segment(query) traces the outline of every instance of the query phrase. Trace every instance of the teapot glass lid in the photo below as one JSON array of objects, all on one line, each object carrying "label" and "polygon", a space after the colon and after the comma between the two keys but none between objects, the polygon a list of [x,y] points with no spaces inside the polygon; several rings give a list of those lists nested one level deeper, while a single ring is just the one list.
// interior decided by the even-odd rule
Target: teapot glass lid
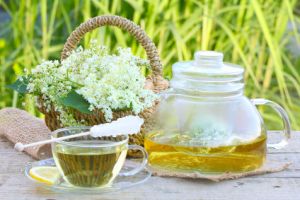
[{"label": "teapot glass lid", "polygon": [[223,62],[223,53],[212,51],[197,51],[194,55],[194,60],[190,61],[178,62],[173,65],[173,74],[180,74],[199,75],[206,76],[204,75],[213,76],[224,76],[228,75],[229,76],[233,75],[238,76],[242,76],[244,71],[244,69],[237,65],[232,64]]},{"label": "teapot glass lid", "polygon": [[172,68],[173,72],[173,77],[170,83],[172,88],[182,89],[189,90],[209,92],[231,92],[241,90],[243,89],[243,77],[244,69],[238,65],[223,62],[223,53],[212,51],[197,51],[194,55],[194,60],[188,61],[183,61],[175,63]]}]

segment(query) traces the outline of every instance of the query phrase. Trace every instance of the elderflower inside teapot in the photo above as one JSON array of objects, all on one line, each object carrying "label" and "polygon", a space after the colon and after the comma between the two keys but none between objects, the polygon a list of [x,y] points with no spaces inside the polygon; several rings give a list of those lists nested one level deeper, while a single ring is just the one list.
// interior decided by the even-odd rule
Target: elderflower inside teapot
[{"label": "elderflower inside teapot", "polygon": [[[161,95],[162,99],[153,120],[153,125],[150,131],[146,134],[145,143],[145,147],[149,155],[149,162],[152,167],[157,168],[162,168],[170,170],[212,172],[240,172],[253,170],[259,168],[265,161],[267,147],[281,148],[287,144],[287,140],[290,136],[290,123],[287,115],[283,108],[271,101],[264,99],[249,99],[243,95],[243,91],[244,87],[243,78],[244,69],[237,65],[227,63],[223,63],[223,54],[218,52],[210,51],[199,51],[195,53],[194,60],[190,61],[174,63],[173,68],[173,77],[170,83],[171,88]],[[284,123],[284,137],[282,141],[276,144],[266,144],[267,137],[265,128],[261,117],[255,106],[257,105],[267,105],[272,107],[281,117]]]}]

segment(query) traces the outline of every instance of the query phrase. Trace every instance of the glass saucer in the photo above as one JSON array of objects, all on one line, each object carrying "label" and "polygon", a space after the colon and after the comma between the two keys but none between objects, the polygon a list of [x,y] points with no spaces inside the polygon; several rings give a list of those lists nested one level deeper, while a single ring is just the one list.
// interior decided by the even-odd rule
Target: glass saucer
[{"label": "glass saucer", "polygon": [[[29,174],[30,169],[37,166],[56,166],[53,158],[49,158],[51,159],[47,159],[30,163],[27,164],[25,168],[25,175],[32,181],[38,184],[43,186],[48,189],[50,189],[56,192],[69,192],[90,193],[88,194],[95,193],[103,193],[117,191],[127,188],[135,186],[139,184],[141,184],[148,180],[151,176],[151,172],[146,168],[140,172],[132,176],[117,176],[116,178],[110,186],[95,188],[86,188],[76,187],[71,185],[61,178],[60,182],[57,183],[52,185],[48,185],[45,183],[40,182],[32,178]],[[122,172],[130,171],[131,169],[136,168],[137,165],[140,165],[140,163],[132,161],[133,160],[126,160],[126,161],[122,169]]]}]

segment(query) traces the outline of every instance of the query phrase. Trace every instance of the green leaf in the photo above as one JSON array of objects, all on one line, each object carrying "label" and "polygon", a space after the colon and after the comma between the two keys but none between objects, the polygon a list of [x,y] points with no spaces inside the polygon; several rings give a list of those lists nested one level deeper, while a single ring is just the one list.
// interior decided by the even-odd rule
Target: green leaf
[{"label": "green leaf", "polygon": [[84,97],[79,94],[74,90],[73,90],[65,97],[60,98],[59,101],[62,105],[72,108],[73,108],[81,112],[82,113],[89,114],[93,113],[89,110],[90,103],[84,99]]},{"label": "green leaf", "polygon": [[22,78],[18,78],[13,84],[6,85],[6,88],[12,89],[18,92],[19,93],[23,94],[28,93],[27,86],[29,82],[29,78],[24,77],[20,77]]}]

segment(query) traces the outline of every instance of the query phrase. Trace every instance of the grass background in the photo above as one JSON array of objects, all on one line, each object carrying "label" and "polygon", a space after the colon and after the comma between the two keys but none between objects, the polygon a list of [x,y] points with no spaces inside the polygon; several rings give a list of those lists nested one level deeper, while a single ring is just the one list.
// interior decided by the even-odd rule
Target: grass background
[{"label": "grass background", "polygon": [[[190,60],[196,50],[213,50],[222,51],[225,55],[225,61],[242,65],[245,69],[245,94],[250,98],[261,97],[275,101],[282,105],[287,111],[291,120],[293,129],[300,129],[300,97],[300,38],[299,34],[300,14],[300,6],[297,0],[174,0],[54,0],[0,0],[0,108],[7,107],[17,107],[25,109],[31,113],[42,117],[35,108],[34,98],[30,96],[22,96],[17,93],[5,88],[6,84],[13,82],[21,74],[25,68],[29,70],[34,67],[43,59],[58,59],[64,43],[69,34],[82,22],[94,16],[106,14],[116,14],[132,20],[143,28],[156,44],[160,54],[164,68],[164,77],[171,78],[171,67],[173,63],[182,60]],[[145,57],[145,53],[141,46],[127,33],[113,27],[105,27],[96,30],[86,36],[82,42],[83,46],[87,46],[91,38],[96,38],[113,49],[117,46],[131,47],[134,54]],[[269,129],[280,129],[282,124],[275,112],[266,108],[259,108],[262,113]]]}]

